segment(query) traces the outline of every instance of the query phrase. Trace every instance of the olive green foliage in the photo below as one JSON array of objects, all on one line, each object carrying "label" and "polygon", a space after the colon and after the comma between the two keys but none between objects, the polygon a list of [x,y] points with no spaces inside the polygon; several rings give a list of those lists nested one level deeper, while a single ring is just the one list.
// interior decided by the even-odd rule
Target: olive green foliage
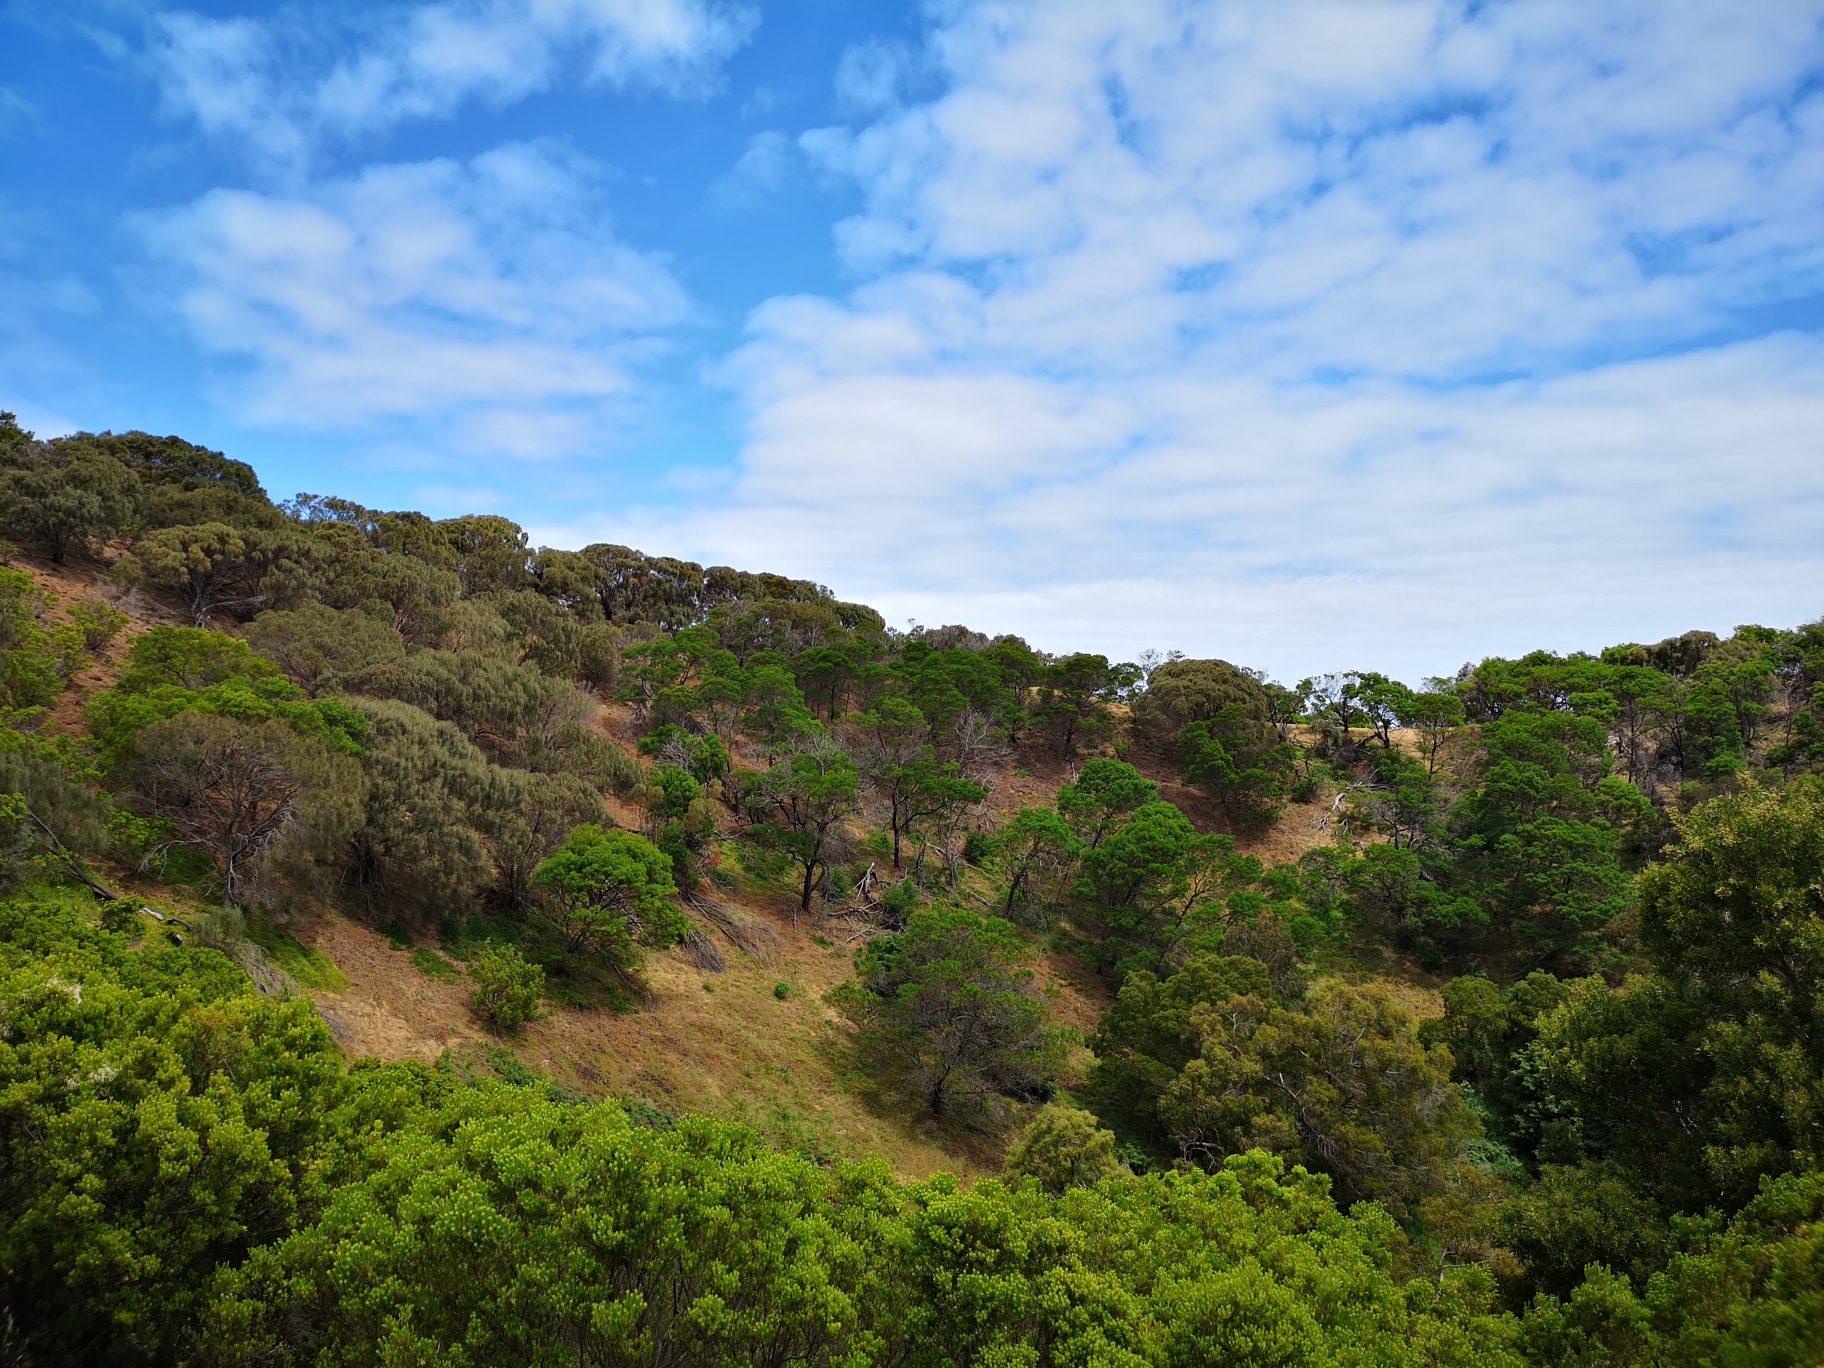
[{"label": "olive green foliage", "polygon": [[1200,956],[1163,983],[1144,971],[1130,974],[1096,1037],[1095,1085],[1129,1125],[1168,1141],[1187,1159],[1210,1164],[1257,1147],[1278,1152],[1329,1174],[1347,1197],[1377,1199],[1400,1212],[1448,1185],[1459,1144],[1478,1129],[1450,1081],[1451,1056],[1442,1048],[1428,1049],[1417,1039],[1411,1022],[1382,989],[1329,985],[1295,1009],[1272,1002],[1265,966],[1244,959]]},{"label": "olive green foliage", "polygon": [[1115,1155],[1115,1135],[1099,1127],[1093,1114],[1058,1102],[1043,1107],[1010,1148],[1002,1175],[1009,1180],[1032,1178],[1044,1191],[1056,1195],[1076,1187],[1089,1187],[1123,1170]]},{"label": "olive green foliage", "polygon": [[856,1027],[862,1055],[884,1076],[939,1117],[964,1108],[995,1111],[1001,1098],[1036,1097],[1061,1062],[1060,1045],[1033,984],[1031,947],[1012,924],[959,909],[929,908],[913,914],[903,932],[871,939],[857,954],[857,982],[840,987],[835,1000]]},{"label": "olive green foliage", "polygon": [[142,813],[169,824],[180,842],[207,855],[215,863],[225,897],[238,902],[252,895],[265,867],[289,857],[329,861],[360,823],[364,797],[359,764],[278,720],[255,721],[188,711],[145,727],[120,765],[130,803]]},{"label": "olive green foliage", "polygon": [[130,523],[143,499],[143,486],[137,474],[111,455],[80,441],[36,442],[7,414],[3,429],[12,440],[0,442],[0,523],[60,565],[72,549],[103,541]]},{"label": "olive green foliage", "polygon": [[1134,705],[1136,720],[1164,735],[1176,738],[1188,724],[1210,723],[1226,717],[1224,729],[1250,746],[1266,746],[1278,737],[1273,726],[1273,704],[1260,681],[1227,661],[1181,659],[1160,664],[1147,677],[1145,690]]},{"label": "olive green foliage", "polygon": [[469,966],[469,974],[475,985],[471,1001],[476,1014],[493,1027],[509,1031],[537,1016],[544,989],[545,973],[541,966],[526,960],[516,946],[490,946],[476,954]]},{"label": "olive green foliage", "polygon": [[405,657],[405,640],[389,614],[379,615],[353,608],[339,610],[317,601],[289,611],[266,611],[245,630],[245,638],[256,652],[277,664],[294,684],[313,697],[336,690],[340,679],[373,666],[399,663]]},{"label": "olive green foliage", "polygon": [[267,582],[279,576],[296,575],[321,549],[312,538],[289,528],[270,529],[238,527],[221,521],[159,528],[136,539],[132,555],[139,568],[150,581],[179,595],[198,627],[206,625],[213,613],[224,612],[243,619],[252,616],[268,602]]},{"label": "olive green foliage", "polygon": [[428,919],[473,905],[492,876],[492,860],[484,830],[493,814],[506,808],[513,795],[484,757],[456,728],[404,703],[364,699],[357,704],[370,732],[361,763],[367,784],[364,820],[352,838],[343,878],[344,888],[357,905],[368,912]]}]

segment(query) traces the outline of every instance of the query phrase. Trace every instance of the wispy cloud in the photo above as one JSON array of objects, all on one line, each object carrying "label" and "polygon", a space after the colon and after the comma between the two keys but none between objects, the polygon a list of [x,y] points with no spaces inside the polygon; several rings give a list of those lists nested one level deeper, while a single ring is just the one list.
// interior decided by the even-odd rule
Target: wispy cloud
[{"label": "wispy cloud", "polygon": [[294,17],[220,19],[184,11],[161,12],[151,19],[146,57],[161,86],[167,113],[191,119],[208,135],[239,140],[258,156],[283,167],[304,163],[322,138],[351,138],[411,119],[446,117],[471,100],[498,107],[511,104],[567,78],[621,90],[651,90],[683,98],[714,90],[722,61],[748,39],[759,18],[750,6],[703,0],[444,0],[440,3],[390,6],[370,13],[357,25],[336,25],[321,11],[309,23]]},{"label": "wispy cloud", "polygon": [[796,168],[797,153],[790,138],[781,130],[765,130],[750,137],[742,154],[731,168],[710,187],[711,198],[722,208],[731,210],[749,207],[777,194],[786,187]]},{"label": "wispy cloud", "polygon": [[[1824,292],[1824,40],[1805,6],[1374,3],[1109,4],[1003,0],[958,11],[930,39],[949,82],[942,96],[800,139],[805,152],[861,186],[867,209],[837,227],[839,249],[864,282],[847,299],[777,299],[753,314],[750,341],[725,370],[750,407],[751,435],[734,499],[687,522],[620,523],[727,560],[739,551],[901,606],[1129,649],[1153,642],[1231,651],[1290,669],[1368,657],[1422,673],[1503,621],[1514,643],[1582,641],[1740,614],[1813,615],[1824,525],[1824,351],[1813,337],[1718,341],[1745,306]],[[1704,531],[1721,505],[1734,509],[1728,539]]]},{"label": "wispy cloud", "polygon": [[424,420],[460,449],[525,456],[575,453],[597,447],[635,400],[633,369],[691,309],[663,261],[616,238],[599,194],[597,169],[584,159],[551,147],[512,144],[463,163],[446,160],[370,167],[358,176],[287,195],[216,189],[177,211],[141,217],[134,222],[150,254],[164,269],[178,311],[205,350],[229,361],[221,382],[246,420],[294,427],[355,430],[398,417]]}]

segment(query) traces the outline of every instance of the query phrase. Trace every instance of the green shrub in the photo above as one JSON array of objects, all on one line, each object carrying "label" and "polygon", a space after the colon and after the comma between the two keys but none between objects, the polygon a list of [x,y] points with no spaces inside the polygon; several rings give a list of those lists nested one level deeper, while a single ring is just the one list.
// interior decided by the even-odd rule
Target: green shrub
[{"label": "green shrub", "polygon": [[481,1018],[496,1028],[511,1029],[536,1017],[544,988],[544,968],[526,960],[515,947],[491,947],[475,956],[469,971],[476,986],[472,1001],[474,1009]]},{"label": "green shrub", "polygon": [[137,929],[140,903],[136,899],[120,898],[105,902],[101,905],[99,921],[103,929],[124,933]]},{"label": "green shrub", "polygon": [[781,981],[775,984],[772,995],[777,999],[783,1001],[789,997],[792,991],[791,986],[788,982]]}]

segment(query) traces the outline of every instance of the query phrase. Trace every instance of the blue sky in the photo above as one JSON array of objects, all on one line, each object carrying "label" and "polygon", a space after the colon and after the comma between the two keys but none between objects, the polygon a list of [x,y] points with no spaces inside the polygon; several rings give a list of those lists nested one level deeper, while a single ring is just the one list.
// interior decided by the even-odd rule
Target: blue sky
[{"label": "blue sky", "polygon": [[337,492],[377,506],[508,513],[554,546],[613,538],[665,553],[813,576],[900,619],[966,622],[1056,649],[1174,647],[1297,674],[1360,665],[1418,678],[1490,652],[1585,647],[1747,621],[1789,623],[1824,611],[1824,10],[1818,3],[1152,3],[732,4],[709,0],[466,0],[283,7],[67,1],[0,8],[0,398],[42,433],[105,427],[177,432],[255,463],[272,493]]}]

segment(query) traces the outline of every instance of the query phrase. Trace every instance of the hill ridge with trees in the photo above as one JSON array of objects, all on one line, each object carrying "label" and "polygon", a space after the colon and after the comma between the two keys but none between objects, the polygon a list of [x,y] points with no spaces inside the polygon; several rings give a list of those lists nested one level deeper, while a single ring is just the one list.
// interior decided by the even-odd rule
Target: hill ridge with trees
[{"label": "hill ridge with trees", "polygon": [[[0,616],[0,1145],[0,1352],[9,1362],[1799,1364],[1824,1358],[1824,1035],[1824,623],[1484,661],[1416,688],[1358,669],[1283,684],[1224,660],[1048,653],[958,626],[900,631],[818,583],[595,546],[553,551],[491,514],[437,520],[312,494],[273,504],[249,466],[173,437],[102,433],[40,441],[0,415]],[[601,1087],[557,1047],[588,1039],[635,1058],[729,1059],[700,1116],[647,1086]],[[360,1006],[385,993],[430,1006],[447,1039],[362,1058]],[[835,1146],[832,1115],[867,1139]]]}]

